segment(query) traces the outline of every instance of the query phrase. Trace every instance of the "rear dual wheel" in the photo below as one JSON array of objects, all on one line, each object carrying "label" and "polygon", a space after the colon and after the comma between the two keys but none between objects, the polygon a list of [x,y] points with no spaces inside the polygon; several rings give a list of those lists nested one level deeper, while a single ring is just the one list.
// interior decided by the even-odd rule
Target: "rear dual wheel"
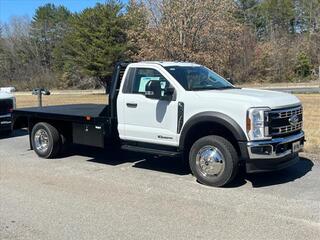
[{"label": "rear dual wheel", "polygon": [[191,148],[189,155],[189,162],[190,168],[193,174],[197,179],[201,183],[211,186],[220,187],[224,186],[231,182],[238,173],[238,165],[239,159],[236,151],[233,145],[229,141],[222,137],[214,135],[210,135],[199,139],[195,142]]},{"label": "rear dual wheel", "polygon": [[61,138],[59,132],[55,127],[50,124],[44,122],[40,122],[35,125],[32,130],[31,136],[31,140],[32,146],[37,155],[42,158],[52,158],[56,157],[59,153],[61,149]]}]

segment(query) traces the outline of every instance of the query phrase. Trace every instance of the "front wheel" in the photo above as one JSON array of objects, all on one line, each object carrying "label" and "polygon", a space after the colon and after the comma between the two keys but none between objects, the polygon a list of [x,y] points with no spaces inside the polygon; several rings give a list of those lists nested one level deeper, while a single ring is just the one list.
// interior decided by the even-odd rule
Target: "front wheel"
[{"label": "front wheel", "polygon": [[61,149],[61,138],[59,133],[57,129],[53,126],[49,124],[44,122],[40,122],[35,125],[32,130],[31,136],[32,146],[34,150],[39,157],[46,158],[53,158],[57,156]]},{"label": "front wheel", "polygon": [[232,181],[237,174],[238,170],[238,165],[239,159],[236,151],[233,145],[229,141],[222,137],[214,135],[210,135],[199,139],[195,142],[191,148],[189,155],[189,162],[190,168],[193,174],[197,179],[201,183],[211,186],[220,187],[224,186]]}]

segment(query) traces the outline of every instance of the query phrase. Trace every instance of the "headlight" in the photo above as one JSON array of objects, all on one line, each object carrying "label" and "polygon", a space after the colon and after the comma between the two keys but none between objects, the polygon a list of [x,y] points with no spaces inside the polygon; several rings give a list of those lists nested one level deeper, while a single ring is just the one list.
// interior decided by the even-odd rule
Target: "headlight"
[{"label": "headlight", "polygon": [[270,111],[270,108],[252,108],[248,110],[247,115],[247,119],[246,123],[247,127],[247,133],[251,141],[252,140],[260,140],[269,139],[268,134],[268,129],[266,125],[267,117],[267,112]]}]

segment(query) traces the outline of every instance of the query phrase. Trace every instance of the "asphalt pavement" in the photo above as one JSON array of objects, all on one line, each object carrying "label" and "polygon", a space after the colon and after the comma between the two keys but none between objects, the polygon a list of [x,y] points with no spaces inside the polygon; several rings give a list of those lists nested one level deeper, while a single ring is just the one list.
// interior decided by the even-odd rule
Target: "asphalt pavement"
[{"label": "asphalt pavement", "polygon": [[113,153],[96,149],[80,147],[74,149],[60,159],[48,160],[38,158],[33,151],[29,150],[28,136],[23,132],[18,132],[16,137],[0,138],[0,240],[31,239],[60,239],[91,239],[244,239],[300,239],[320,239],[320,157],[304,155],[296,165],[280,172],[249,175],[243,180],[238,180],[227,188],[214,188],[199,184],[187,171],[182,169],[178,159],[163,157],[159,158],[130,153]]}]

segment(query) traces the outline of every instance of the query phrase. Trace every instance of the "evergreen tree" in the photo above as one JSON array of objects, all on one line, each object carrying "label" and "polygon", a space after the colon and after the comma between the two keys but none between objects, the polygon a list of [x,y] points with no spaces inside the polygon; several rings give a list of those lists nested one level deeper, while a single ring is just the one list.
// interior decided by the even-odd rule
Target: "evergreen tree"
[{"label": "evergreen tree", "polygon": [[46,4],[36,10],[31,26],[31,36],[33,40],[37,45],[39,49],[39,53],[41,57],[41,65],[46,67],[51,68],[53,64],[53,52],[59,43],[63,40],[68,29],[68,19],[70,18],[71,14],[69,10],[62,6],[57,7],[53,4]]},{"label": "evergreen tree", "polygon": [[116,62],[125,58],[125,53],[127,49],[127,44],[126,29],[127,25],[123,13],[123,5],[116,1],[111,0],[103,4],[98,4],[93,8],[86,9],[82,12],[74,17],[72,21],[72,31],[67,39],[67,49],[69,52],[69,61],[66,65],[71,69],[76,64],[82,73],[88,76],[93,77],[103,84],[107,86],[111,78],[115,61]]}]

